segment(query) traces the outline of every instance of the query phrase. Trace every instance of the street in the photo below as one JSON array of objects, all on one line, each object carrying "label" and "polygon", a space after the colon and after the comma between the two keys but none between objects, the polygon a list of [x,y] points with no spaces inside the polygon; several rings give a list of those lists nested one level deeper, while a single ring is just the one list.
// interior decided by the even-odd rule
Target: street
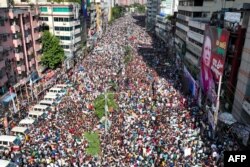
[{"label": "street", "polygon": [[[220,166],[221,160],[221,152],[225,148],[221,144],[213,143],[206,128],[202,126],[203,112],[196,106],[196,102],[192,97],[181,92],[182,85],[179,73],[172,50],[168,52],[159,50],[161,42],[145,31],[143,17],[127,15],[116,20],[109,27],[93,51],[82,62],[78,62],[75,68],[67,74],[63,75],[57,83],[64,83],[67,79],[73,85],[59,103],[54,112],[49,111],[46,118],[38,122],[35,126],[30,128],[29,139],[23,145],[19,154],[8,153],[8,154],[1,153],[1,159],[8,159],[20,164],[20,166],[48,166],[53,167],[84,166],[126,167],[131,166],[136,167],[140,166],[147,167],[202,166]],[[115,99],[118,104],[118,109],[111,110],[107,113],[110,126],[105,134],[105,127],[94,114],[93,102],[98,95],[105,93],[105,91],[115,93]],[[89,143],[83,137],[84,132],[95,132],[99,134],[101,150],[98,156],[92,156],[85,153]]]}]

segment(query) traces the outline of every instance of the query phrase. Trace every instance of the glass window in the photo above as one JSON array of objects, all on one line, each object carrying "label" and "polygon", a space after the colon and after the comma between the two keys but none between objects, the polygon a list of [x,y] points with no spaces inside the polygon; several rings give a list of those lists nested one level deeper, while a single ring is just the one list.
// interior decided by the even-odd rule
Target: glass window
[{"label": "glass window", "polygon": [[69,22],[69,18],[64,18],[64,22]]},{"label": "glass window", "polygon": [[72,12],[73,8],[65,7],[54,7],[53,10],[53,12]]},{"label": "glass window", "polygon": [[47,7],[40,7],[40,11],[43,12],[48,12],[48,11]]},{"label": "glass window", "polygon": [[59,16],[59,22],[63,22],[63,18],[60,18]]},{"label": "glass window", "polygon": [[54,21],[57,22],[59,21],[59,18],[58,17],[54,17]]}]

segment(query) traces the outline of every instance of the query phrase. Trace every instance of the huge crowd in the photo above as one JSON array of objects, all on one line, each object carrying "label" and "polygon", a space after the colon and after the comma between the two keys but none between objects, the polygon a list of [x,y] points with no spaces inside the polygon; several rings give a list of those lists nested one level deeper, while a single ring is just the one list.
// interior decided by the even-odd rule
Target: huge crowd
[{"label": "huge crowd", "polygon": [[[17,154],[6,152],[1,155],[1,159],[9,159],[22,166],[35,167],[39,166],[58,167],[97,167],[101,166],[108,167],[166,167],[181,166],[185,167],[204,166],[223,166],[223,151],[228,143],[220,143],[213,141],[208,127],[204,124],[205,120],[203,111],[198,108],[194,99],[188,95],[184,95],[181,91],[182,86],[178,69],[175,65],[174,57],[167,52],[156,52],[153,48],[158,46],[157,41],[137,24],[135,19],[131,16],[126,16],[118,19],[109,27],[97,44],[96,49],[86,56],[83,62],[78,62],[74,69],[60,77],[57,83],[63,83],[68,79],[73,85],[54,112],[49,112],[46,118],[31,129],[27,140],[21,148],[21,153]],[[110,87],[110,83],[114,83],[118,86],[114,90],[116,100],[119,107],[107,115],[111,125],[107,133],[94,113],[93,101],[99,95],[104,93],[105,89]],[[99,133],[101,144],[101,153],[97,156],[91,156],[85,153],[89,143],[83,138],[83,133],[93,131]],[[131,61],[125,62],[125,46],[131,46]],[[151,52],[137,46],[152,46]],[[230,143],[233,147],[235,143]]]}]

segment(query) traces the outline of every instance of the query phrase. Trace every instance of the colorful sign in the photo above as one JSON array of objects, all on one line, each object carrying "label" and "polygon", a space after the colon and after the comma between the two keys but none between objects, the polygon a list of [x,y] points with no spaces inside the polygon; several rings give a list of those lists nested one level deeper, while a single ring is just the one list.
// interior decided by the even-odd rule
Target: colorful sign
[{"label": "colorful sign", "polygon": [[219,79],[223,74],[225,58],[227,49],[228,42],[230,33],[227,30],[216,27],[208,26],[206,26],[204,37],[202,52],[201,59],[200,64],[201,62],[201,72],[200,79],[201,87],[206,95],[208,95],[209,99],[213,102],[215,102],[216,98],[216,94],[215,87],[217,86]]}]

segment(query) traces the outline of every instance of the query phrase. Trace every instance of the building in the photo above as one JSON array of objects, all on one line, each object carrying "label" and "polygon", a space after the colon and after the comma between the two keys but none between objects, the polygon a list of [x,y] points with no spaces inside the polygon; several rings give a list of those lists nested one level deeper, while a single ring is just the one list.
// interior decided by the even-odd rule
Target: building
[{"label": "building", "polygon": [[169,16],[174,16],[175,8],[175,4],[179,1],[171,0],[163,0],[165,1],[161,1],[160,7],[159,5],[160,11],[158,15],[156,15],[156,17],[155,32],[157,37],[162,40],[165,44],[166,45],[168,45],[168,42],[170,42],[169,38],[172,38],[172,29],[173,29],[172,25],[171,20],[168,19]]},{"label": "building", "polygon": [[87,29],[88,35],[87,40],[88,38],[87,43],[87,48],[92,49],[96,43],[97,41],[97,25],[96,21],[97,21],[96,19],[97,15],[95,3],[94,1],[91,1],[90,6],[88,8],[88,14]]},{"label": "building", "polygon": [[[245,39],[244,45],[240,41],[233,46],[232,48],[235,53],[239,52],[238,51],[238,47],[237,44],[242,47],[244,48],[239,51],[242,51],[241,59],[237,59],[241,62],[237,62],[233,64],[230,70],[234,72],[234,67],[238,68],[235,80],[237,84],[233,85],[233,89],[235,93],[234,95],[234,99],[232,109],[232,113],[235,118],[240,122],[242,122],[245,124],[250,125],[250,19],[249,14],[250,16],[250,9],[246,15],[245,13],[245,16],[247,20],[243,21],[241,27],[245,29],[246,33],[242,34]],[[238,58],[237,56],[233,56],[233,57]]]},{"label": "building", "polygon": [[155,29],[156,17],[159,12],[160,8],[159,9],[160,1],[161,0],[148,0],[147,3],[146,18],[146,27],[147,31],[154,31]]},{"label": "building", "polygon": [[22,80],[26,82],[28,78],[33,71],[37,71],[41,70],[39,65],[39,61],[41,56],[41,51],[42,47],[40,39],[41,35],[40,30],[40,26],[37,7],[33,6],[25,7],[0,8],[0,71],[0,92],[5,93],[9,87],[14,85]]},{"label": "building", "polygon": [[116,4],[120,6],[129,6],[135,3],[139,3],[139,4],[143,5],[147,4],[147,0],[116,0],[115,3]]},{"label": "building", "polygon": [[80,4],[76,3],[67,2],[59,3],[44,2],[40,2],[39,5],[40,15],[40,19],[43,25],[48,27],[50,32],[60,39],[60,44],[63,48],[66,56],[69,59],[80,56],[81,52],[81,47],[83,44],[81,36],[82,36],[82,27],[80,17],[80,11],[81,7]]},{"label": "building", "polygon": [[196,81],[192,83],[197,86],[199,81],[198,82],[199,76],[199,60],[201,55],[202,47],[204,36],[205,25],[209,23],[211,17],[213,12],[219,11],[223,8],[240,8],[244,2],[248,2],[248,0],[223,1],[198,0],[179,0],[178,12],[176,21],[175,42],[176,51],[177,57],[181,58],[186,67],[188,74],[190,72],[191,80]]}]

